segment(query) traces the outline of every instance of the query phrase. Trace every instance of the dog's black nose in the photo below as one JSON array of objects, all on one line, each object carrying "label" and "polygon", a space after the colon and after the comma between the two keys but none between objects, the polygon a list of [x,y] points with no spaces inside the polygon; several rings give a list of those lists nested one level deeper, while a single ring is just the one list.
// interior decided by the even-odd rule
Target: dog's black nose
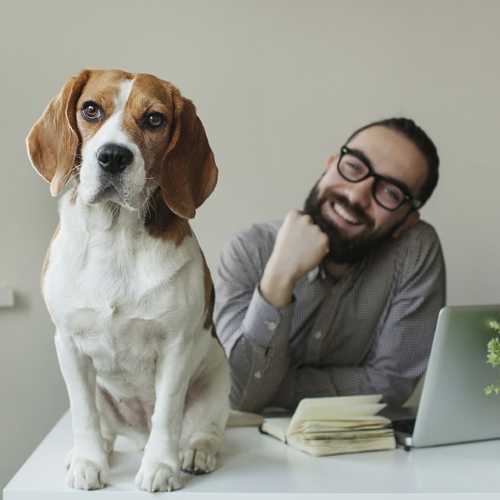
[{"label": "dog's black nose", "polygon": [[103,170],[111,174],[121,173],[125,168],[133,162],[133,153],[128,148],[118,145],[112,144],[108,144],[101,147],[97,152],[97,159],[100,166]]}]

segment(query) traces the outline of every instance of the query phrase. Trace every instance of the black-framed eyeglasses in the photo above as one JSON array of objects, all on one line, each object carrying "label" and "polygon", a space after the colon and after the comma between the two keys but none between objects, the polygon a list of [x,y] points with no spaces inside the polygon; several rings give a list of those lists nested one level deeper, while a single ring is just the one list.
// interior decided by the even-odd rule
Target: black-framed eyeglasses
[{"label": "black-framed eyeglasses", "polygon": [[401,207],[404,203],[410,203],[416,210],[422,205],[421,201],[411,196],[406,187],[399,181],[382,176],[376,173],[373,169],[368,159],[362,153],[343,146],[341,149],[340,156],[337,165],[338,172],[346,181],[357,183],[371,177],[375,179],[372,190],[375,201],[382,207],[390,211],[394,211]]}]

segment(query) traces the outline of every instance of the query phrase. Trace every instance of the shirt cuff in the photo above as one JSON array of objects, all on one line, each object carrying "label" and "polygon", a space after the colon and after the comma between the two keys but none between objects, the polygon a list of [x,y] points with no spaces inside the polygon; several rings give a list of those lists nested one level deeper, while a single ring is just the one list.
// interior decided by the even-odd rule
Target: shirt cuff
[{"label": "shirt cuff", "polygon": [[285,348],[287,348],[288,340],[295,300],[294,298],[291,303],[281,308],[277,308],[268,303],[261,295],[258,286],[256,286],[243,323],[243,332],[251,332],[253,341],[265,348],[270,347],[276,348],[281,342],[285,341]]}]

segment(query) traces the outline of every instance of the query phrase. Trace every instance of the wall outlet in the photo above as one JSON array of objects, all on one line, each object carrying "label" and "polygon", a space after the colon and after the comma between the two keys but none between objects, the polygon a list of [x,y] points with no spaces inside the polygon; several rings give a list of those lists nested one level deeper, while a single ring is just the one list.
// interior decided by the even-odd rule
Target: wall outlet
[{"label": "wall outlet", "polygon": [[0,287],[0,307],[14,307],[14,290],[10,288],[4,288]]}]

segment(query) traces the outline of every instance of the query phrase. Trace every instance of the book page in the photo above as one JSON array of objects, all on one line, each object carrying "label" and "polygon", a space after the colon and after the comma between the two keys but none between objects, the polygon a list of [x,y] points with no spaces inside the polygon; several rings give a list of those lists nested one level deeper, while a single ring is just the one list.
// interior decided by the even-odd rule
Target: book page
[{"label": "book page", "polygon": [[390,425],[391,421],[384,417],[373,416],[370,420],[368,420],[361,418],[354,420],[315,421],[306,421],[295,427],[296,430],[292,433],[301,433],[305,434],[327,432],[342,431],[348,429],[355,429],[359,431],[367,429],[382,429]]},{"label": "book page", "polygon": [[270,435],[286,443],[287,441],[287,433],[291,419],[291,417],[269,417],[264,420],[259,428],[262,433]]},{"label": "book page", "polygon": [[339,397],[317,398],[307,398],[302,400],[299,404],[291,420],[288,433],[295,434],[300,431],[301,424],[305,421],[316,420],[359,420],[359,417],[364,417],[365,421],[371,418],[366,418],[374,415],[386,406],[385,404],[380,404],[381,395],[367,395],[365,396],[353,396]]},{"label": "book page", "polygon": [[296,411],[302,412],[301,411],[311,407],[319,408],[325,406],[329,407],[357,405],[368,404],[374,404],[379,403],[383,396],[379,394],[375,394],[373,395],[349,396],[322,397],[320,398],[304,398],[299,404]]},{"label": "book page", "polygon": [[387,435],[380,435],[372,438],[370,437],[341,439],[329,439],[309,440],[297,435],[292,436],[289,441],[290,445],[304,452],[314,456],[321,456],[348,453],[352,453],[381,450],[392,450],[396,448],[396,442],[393,434],[388,433]]}]

